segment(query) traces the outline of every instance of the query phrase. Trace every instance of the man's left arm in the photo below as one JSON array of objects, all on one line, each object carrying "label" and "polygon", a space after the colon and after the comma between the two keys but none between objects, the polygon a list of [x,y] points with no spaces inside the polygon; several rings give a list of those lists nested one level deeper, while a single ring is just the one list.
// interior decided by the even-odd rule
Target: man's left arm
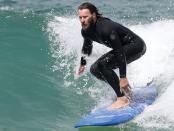
[{"label": "man's left arm", "polygon": [[116,58],[119,63],[119,68],[120,78],[125,78],[126,76],[126,64],[127,66],[126,58],[121,42],[117,32],[116,31],[112,31],[110,35],[110,37],[111,45],[114,51]]},{"label": "man's left arm", "polygon": [[122,46],[120,39],[118,35],[115,31],[111,31],[113,32],[110,34],[111,45],[115,54],[116,58],[119,63],[119,67],[120,79],[120,87],[126,89],[129,85],[129,83],[126,76],[126,72],[127,68],[126,69],[127,63],[125,53]]}]

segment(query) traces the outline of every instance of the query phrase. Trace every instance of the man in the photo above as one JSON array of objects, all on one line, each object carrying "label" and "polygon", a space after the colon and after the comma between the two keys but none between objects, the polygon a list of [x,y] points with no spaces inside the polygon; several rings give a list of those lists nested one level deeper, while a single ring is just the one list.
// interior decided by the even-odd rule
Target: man
[{"label": "man", "polygon": [[[123,107],[129,104],[129,100],[126,96],[124,91],[130,91],[129,88],[129,83],[126,76],[126,65],[139,58],[144,54],[146,50],[146,46],[143,40],[129,29],[107,18],[103,17],[102,16],[98,11],[98,9],[92,4],[87,2],[82,4],[78,7],[78,13],[82,28],[81,32],[84,39],[84,41],[82,49],[82,54],[81,61],[79,69],[79,74],[83,73],[85,69],[85,65],[87,64],[86,57],[90,55],[92,51],[92,42],[95,41],[106,46],[111,48],[112,50],[102,56],[91,66],[90,71],[94,76],[101,80],[108,82],[115,92],[117,96],[117,100],[108,108],[114,109]],[[117,75],[114,71],[117,67],[119,70],[119,78]]]}]

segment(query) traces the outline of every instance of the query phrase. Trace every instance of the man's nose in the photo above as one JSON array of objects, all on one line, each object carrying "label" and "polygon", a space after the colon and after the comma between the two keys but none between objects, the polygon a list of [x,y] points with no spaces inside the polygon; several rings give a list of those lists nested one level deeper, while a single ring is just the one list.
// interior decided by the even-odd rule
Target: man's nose
[{"label": "man's nose", "polygon": [[82,17],[81,20],[82,23],[86,20]]}]

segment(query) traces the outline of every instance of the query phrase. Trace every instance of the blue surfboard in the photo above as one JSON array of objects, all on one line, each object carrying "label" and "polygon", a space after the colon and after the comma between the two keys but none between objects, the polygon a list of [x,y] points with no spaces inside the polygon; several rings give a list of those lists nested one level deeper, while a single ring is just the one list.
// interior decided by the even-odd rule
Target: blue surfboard
[{"label": "blue surfboard", "polygon": [[152,104],[157,96],[158,95],[157,90],[154,85],[151,84],[144,87],[134,88],[132,91],[132,93],[131,100],[129,105],[122,108],[116,109],[101,108],[87,115],[78,122],[75,126],[75,128],[77,128],[87,126],[109,126],[116,125],[127,122],[131,120],[142,112],[144,111],[145,107]]}]

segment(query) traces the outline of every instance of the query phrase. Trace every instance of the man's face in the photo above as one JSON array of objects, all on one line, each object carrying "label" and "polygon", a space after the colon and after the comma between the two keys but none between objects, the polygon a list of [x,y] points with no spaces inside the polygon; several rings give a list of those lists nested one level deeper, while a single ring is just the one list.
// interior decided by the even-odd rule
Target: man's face
[{"label": "man's face", "polygon": [[93,13],[92,15],[88,9],[79,9],[78,12],[79,18],[83,29],[86,29],[91,25],[89,24],[94,23],[95,19],[94,21],[95,18]]}]

